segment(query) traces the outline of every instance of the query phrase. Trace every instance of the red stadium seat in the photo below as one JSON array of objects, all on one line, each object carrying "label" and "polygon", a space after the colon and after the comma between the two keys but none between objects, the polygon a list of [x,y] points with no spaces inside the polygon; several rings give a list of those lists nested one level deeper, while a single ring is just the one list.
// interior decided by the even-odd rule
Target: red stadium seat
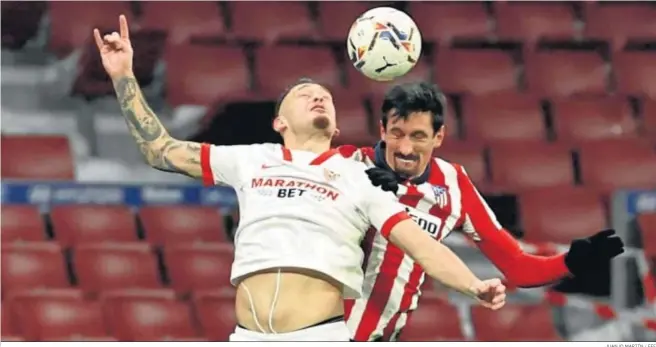
[{"label": "red stadium seat", "polygon": [[[61,57],[65,56],[75,49],[80,47],[87,41],[92,39],[92,29],[97,28],[102,29],[117,28],[118,24],[118,18],[120,14],[126,15],[128,19],[128,23],[133,23],[131,19],[131,10],[129,2],[125,1],[118,1],[114,2],[91,3],[85,2],[49,2],[50,36],[48,41],[50,50]],[[75,17],[75,21],[70,19]]]},{"label": "red stadium seat", "polygon": [[508,91],[517,91],[517,77],[516,70],[510,55],[500,50],[468,49],[453,49],[438,52],[434,69],[437,83],[447,93],[485,94]]},{"label": "red stadium seat", "polygon": [[[414,82],[430,81],[431,74],[429,64],[425,63],[426,59],[420,59],[416,66],[405,75],[394,80],[394,82],[383,82],[375,81],[366,77],[355,68],[353,66],[347,58],[346,62],[347,76],[349,88],[349,92],[358,95],[372,95],[378,97],[383,95],[394,85],[403,83]],[[374,105],[374,110],[376,111],[380,109],[380,105]]]},{"label": "red stadium seat", "polygon": [[164,56],[167,68],[166,89],[167,101],[175,106],[187,104],[209,105],[219,98],[237,98],[249,93],[251,82],[251,78],[245,57],[241,48],[237,47],[198,45],[188,44],[184,45],[168,46]]},{"label": "red stadium seat", "polygon": [[9,305],[15,313],[16,321],[21,326],[25,339],[32,341],[48,341],[99,336],[105,336],[107,332],[105,325],[100,303],[84,300],[80,291],[76,290],[58,291],[36,291],[21,293],[13,297]]},{"label": "red stadium seat", "polygon": [[[370,118],[366,109],[364,100],[357,95],[349,93],[340,93],[338,94],[333,94],[333,98],[336,110],[337,117],[337,126],[340,131],[339,136],[334,139],[336,144],[371,145],[377,137],[372,135],[370,128]],[[374,129],[378,130],[378,124]]]},{"label": "red stadium seat", "polygon": [[558,187],[569,186],[574,183],[574,176],[572,158],[569,149],[560,145],[541,142],[506,142],[493,145],[490,152],[492,173],[492,180],[496,188],[503,190],[518,191],[525,189],[548,187]]},{"label": "red stadium seat", "polygon": [[318,2],[319,8],[319,21],[322,37],[332,41],[339,41],[341,44],[345,39],[352,25],[358,17],[373,7],[365,2]]},{"label": "red stadium seat", "polygon": [[222,215],[218,209],[213,207],[196,207],[179,205],[181,206],[147,206],[140,209],[139,213],[142,224],[145,230],[147,240],[151,243],[158,246],[169,244],[178,244],[184,242],[194,242],[198,241],[209,242],[227,242],[227,234],[225,230],[225,224]]},{"label": "red stadium seat", "polygon": [[433,155],[463,166],[471,180],[478,185],[481,185],[487,183],[487,170],[483,154],[484,148],[479,143],[455,141],[447,138],[441,147],[434,150]]},{"label": "red stadium seat", "polygon": [[631,114],[631,109],[626,99],[614,97],[603,97],[599,98],[567,98],[552,100],[553,111],[555,120],[555,126],[558,140],[569,142],[582,142],[592,140],[600,140],[618,138],[635,137],[637,126]]},{"label": "red stadium seat", "polygon": [[225,25],[223,21],[223,14],[218,3],[210,2],[194,2],[180,1],[152,2],[146,1],[141,3],[143,15],[140,20],[140,24],[142,29],[163,31],[168,33],[168,40],[170,43],[177,44],[185,42],[194,37],[219,37],[224,35],[225,31]]},{"label": "red stadium seat", "polygon": [[193,299],[196,312],[201,328],[208,339],[212,341],[228,341],[228,337],[234,330],[237,324],[234,306],[235,300],[235,296],[234,291],[228,290],[221,290],[210,292],[199,292],[195,294]]},{"label": "red stadium seat", "polygon": [[28,41],[36,36],[38,32],[43,14],[47,11],[47,7],[45,2],[4,2],[0,3],[2,11],[2,17],[3,21],[2,28],[2,48],[18,49],[22,48]]},{"label": "red stadium seat", "polygon": [[610,5],[598,4],[585,6],[585,28],[584,33],[587,38],[608,41],[615,50],[619,50],[623,49],[626,43],[631,39],[649,41],[653,42],[656,38],[656,22],[652,19],[656,17],[656,9],[648,3],[623,3]]},{"label": "red stadium seat", "polygon": [[651,145],[638,139],[625,139],[621,140],[609,140],[589,142],[580,145],[580,161],[583,183],[586,185],[598,188],[608,192],[618,189],[627,188],[652,188],[656,186],[656,153]]},{"label": "red stadium seat", "polygon": [[48,242],[34,242],[30,243],[19,243],[3,244],[1,254],[1,267],[2,289],[3,293],[21,289],[42,288],[61,288],[69,286],[67,273],[63,256],[61,249],[57,244]]},{"label": "red stadium seat", "polygon": [[157,261],[148,244],[136,243],[115,244],[105,243],[103,244],[85,244],[77,246],[74,250],[73,259],[78,280],[80,287],[87,291],[95,292],[125,288],[157,288],[161,286],[158,271]]},{"label": "red stadium seat", "polygon": [[[282,39],[304,39],[316,37],[316,29],[310,17],[310,11],[306,2],[232,2],[228,4],[232,10],[232,33],[238,38],[242,39],[262,41],[269,43]],[[298,62],[296,58],[291,61]]]},{"label": "red stadium seat", "polygon": [[75,178],[73,160],[69,146],[68,138],[62,136],[14,135],[2,135],[1,140],[1,154],[2,158],[1,173],[3,179],[60,180],[70,180]]},{"label": "red stadium seat", "polygon": [[574,13],[571,5],[566,3],[525,3],[495,2],[494,5],[497,21],[497,35],[502,40],[526,41],[529,46],[533,45],[541,39],[554,40],[565,40],[572,39],[576,34]]},{"label": "red stadium seat", "polygon": [[454,39],[486,39],[490,34],[490,24],[487,13],[481,3],[449,2],[409,2],[409,12],[421,32],[423,41],[439,42],[441,45],[446,45]]},{"label": "red stadium seat", "polygon": [[17,337],[21,335],[16,320],[15,316],[12,310],[10,310],[10,306],[7,301],[3,301],[1,307],[2,312],[0,322],[1,320],[1,327],[0,332],[2,336],[2,341],[5,341],[5,337]]},{"label": "red stadium seat", "polygon": [[595,52],[579,51],[551,51],[549,52],[537,52],[525,55],[525,69],[528,87],[530,91],[541,95],[552,96],[568,96],[576,94],[606,94],[607,69],[599,55]]},{"label": "red stadium seat", "polygon": [[2,243],[6,243],[19,240],[24,241],[40,241],[44,240],[44,227],[43,220],[37,207],[26,205],[2,205],[0,210],[1,214],[0,222],[1,224],[1,235]]},{"label": "red stadium seat", "polygon": [[105,312],[111,332],[119,341],[150,341],[191,338],[197,337],[197,333],[193,323],[191,309],[186,302],[176,300],[174,291],[167,290],[158,290],[144,291],[138,290],[136,291],[126,291],[107,293],[103,298]]},{"label": "red stadium seat", "polygon": [[553,242],[563,244],[569,244],[573,239],[591,236],[594,233],[606,227],[606,216],[600,195],[596,191],[582,188],[561,188],[557,189],[545,188],[522,193],[519,198],[522,223],[525,230],[525,240],[529,242]]},{"label": "red stadium seat", "polygon": [[[656,139],[656,99],[648,99],[644,100],[642,106],[643,128],[648,139]],[[651,142],[656,142],[655,140]]]},{"label": "red stadium seat", "polygon": [[64,246],[72,246],[79,243],[92,242],[130,242],[137,241],[136,226],[135,217],[127,206],[115,205],[60,205],[58,206],[53,206],[50,213],[52,225],[58,242]]},{"label": "red stadium seat", "polygon": [[231,268],[234,257],[234,249],[232,245],[220,243],[206,243],[202,244],[167,246],[164,250],[164,256],[170,279],[172,288],[179,292],[186,292],[194,290],[199,290],[219,288],[230,285],[230,280]]},{"label": "red stadium seat", "polygon": [[642,243],[644,251],[647,256],[652,258],[656,257],[656,211],[651,213],[644,213],[637,216],[638,227],[642,237]]},{"label": "red stadium seat", "polygon": [[629,52],[618,52],[613,57],[613,66],[617,83],[617,91],[622,94],[643,95],[656,99],[656,53],[648,51],[631,51]]},{"label": "red stadium seat", "polygon": [[490,143],[502,141],[533,140],[545,140],[547,134],[539,98],[528,95],[506,93],[499,95],[493,95],[478,97],[471,96],[463,99],[463,117],[465,121],[465,133],[468,140],[480,141]]},{"label": "red stadium seat", "polygon": [[496,312],[480,306],[473,306],[471,310],[472,314],[472,323],[474,327],[475,334],[477,341],[558,341],[563,339],[558,334],[555,327],[550,307],[546,305],[515,305],[507,304],[504,308]]},{"label": "red stadium seat", "polygon": [[[260,91],[267,95],[277,96],[285,89],[302,77],[309,77],[329,87],[336,87],[340,86],[339,74],[333,53],[329,48],[321,47],[287,46],[289,45],[280,46],[264,47],[257,49],[255,53],[255,70]],[[301,3],[282,2],[277,4],[299,4]],[[246,2],[239,2],[239,4],[249,4]]]},{"label": "red stadium seat", "polygon": [[435,341],[453,341],[464,340],[464,336],[461,329],[459,314],[457,308],[451,305],[446,301],[438,296],[429,294],[422,296],[417,310],[411,314],[406,328],[404,328],[400,336],[400,340],[406,342]]}]

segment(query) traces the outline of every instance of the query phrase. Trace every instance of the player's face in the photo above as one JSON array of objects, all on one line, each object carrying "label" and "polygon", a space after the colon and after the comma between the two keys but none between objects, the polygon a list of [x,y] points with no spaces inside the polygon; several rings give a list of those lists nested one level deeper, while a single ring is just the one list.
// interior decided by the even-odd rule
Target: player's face
[{"label": "player's face", "polygon": [[434,132],[432,124],[432,116],[430,112],[414,112],[405,120],[399,117],[389,116],[386,130],[381,126],[381,138],[386,144],[386,160],[388,164],[394,171],[410,178],[421,175],[425,170],[432,156],[433,150],[441,145],[445,133],[444,126],[438,131]]},{"label": "player's face", "polygon": [[325,132],[326,135],[333,136],[336,131],[336,120],[334,103],[330,92],[320,85],[307,83],[297,86],[288,94],[284,103],[280,117],[285,126],[297,133],[302,132],[319,130]]}]

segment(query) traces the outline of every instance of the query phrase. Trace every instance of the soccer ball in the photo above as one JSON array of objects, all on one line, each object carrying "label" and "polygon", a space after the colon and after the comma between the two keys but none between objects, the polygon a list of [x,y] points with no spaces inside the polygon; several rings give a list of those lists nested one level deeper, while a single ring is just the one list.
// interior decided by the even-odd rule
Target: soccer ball
[{"label": "soccer ball", "polygon": [[349,32],[347,46],[348,55],[355,68],[369,78],[378,81],[390,81],[407,73],[414,67],[421,54],[421,35],[414,21],[405,13],[390,7],[380,7],[369,10],[356,19]]}]

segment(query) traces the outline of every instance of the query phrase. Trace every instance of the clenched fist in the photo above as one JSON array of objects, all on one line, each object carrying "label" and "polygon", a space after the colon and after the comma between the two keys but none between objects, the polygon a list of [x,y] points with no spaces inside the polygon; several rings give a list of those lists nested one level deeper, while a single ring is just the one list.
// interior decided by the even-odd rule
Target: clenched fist
[{"label": "clenched fist", "polygon": [[491,279],[489,280],[479,281],[472,285],[470,290],[476,297],[482,306],[495,310],[502,308],[505,304],[506,296],[506,288],[499,279]]},{"label": "clenched fist", "polygon": [[133,72],[132,68],[133,64],[133,51],[129,36],[129,31],[127,21],[125,15],[119,15],[119,33],[115,32],[101,37],[100,33],[98,29],[93,29],[94,38],[100,53],[103,65],[106,71],[113,81],[122,77],[133,77]]}]

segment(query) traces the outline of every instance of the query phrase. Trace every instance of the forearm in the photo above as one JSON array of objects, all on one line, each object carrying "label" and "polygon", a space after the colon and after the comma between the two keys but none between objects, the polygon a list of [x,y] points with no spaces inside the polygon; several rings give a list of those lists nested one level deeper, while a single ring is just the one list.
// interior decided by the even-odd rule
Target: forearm
[{"label": "forearm", "polygon": [[[135,140],[146,162],[152,167],[162,171],[180,173],[195,176],[187,167],[200,166],[199,156],[201,144],[177,140],[171,137],[147,103],[135,77],[131,76],[126,76],[113,81],[114,86],[121,109],[131,134]],[[181,160],[173,160],[177,157],[185,159]]]}]

